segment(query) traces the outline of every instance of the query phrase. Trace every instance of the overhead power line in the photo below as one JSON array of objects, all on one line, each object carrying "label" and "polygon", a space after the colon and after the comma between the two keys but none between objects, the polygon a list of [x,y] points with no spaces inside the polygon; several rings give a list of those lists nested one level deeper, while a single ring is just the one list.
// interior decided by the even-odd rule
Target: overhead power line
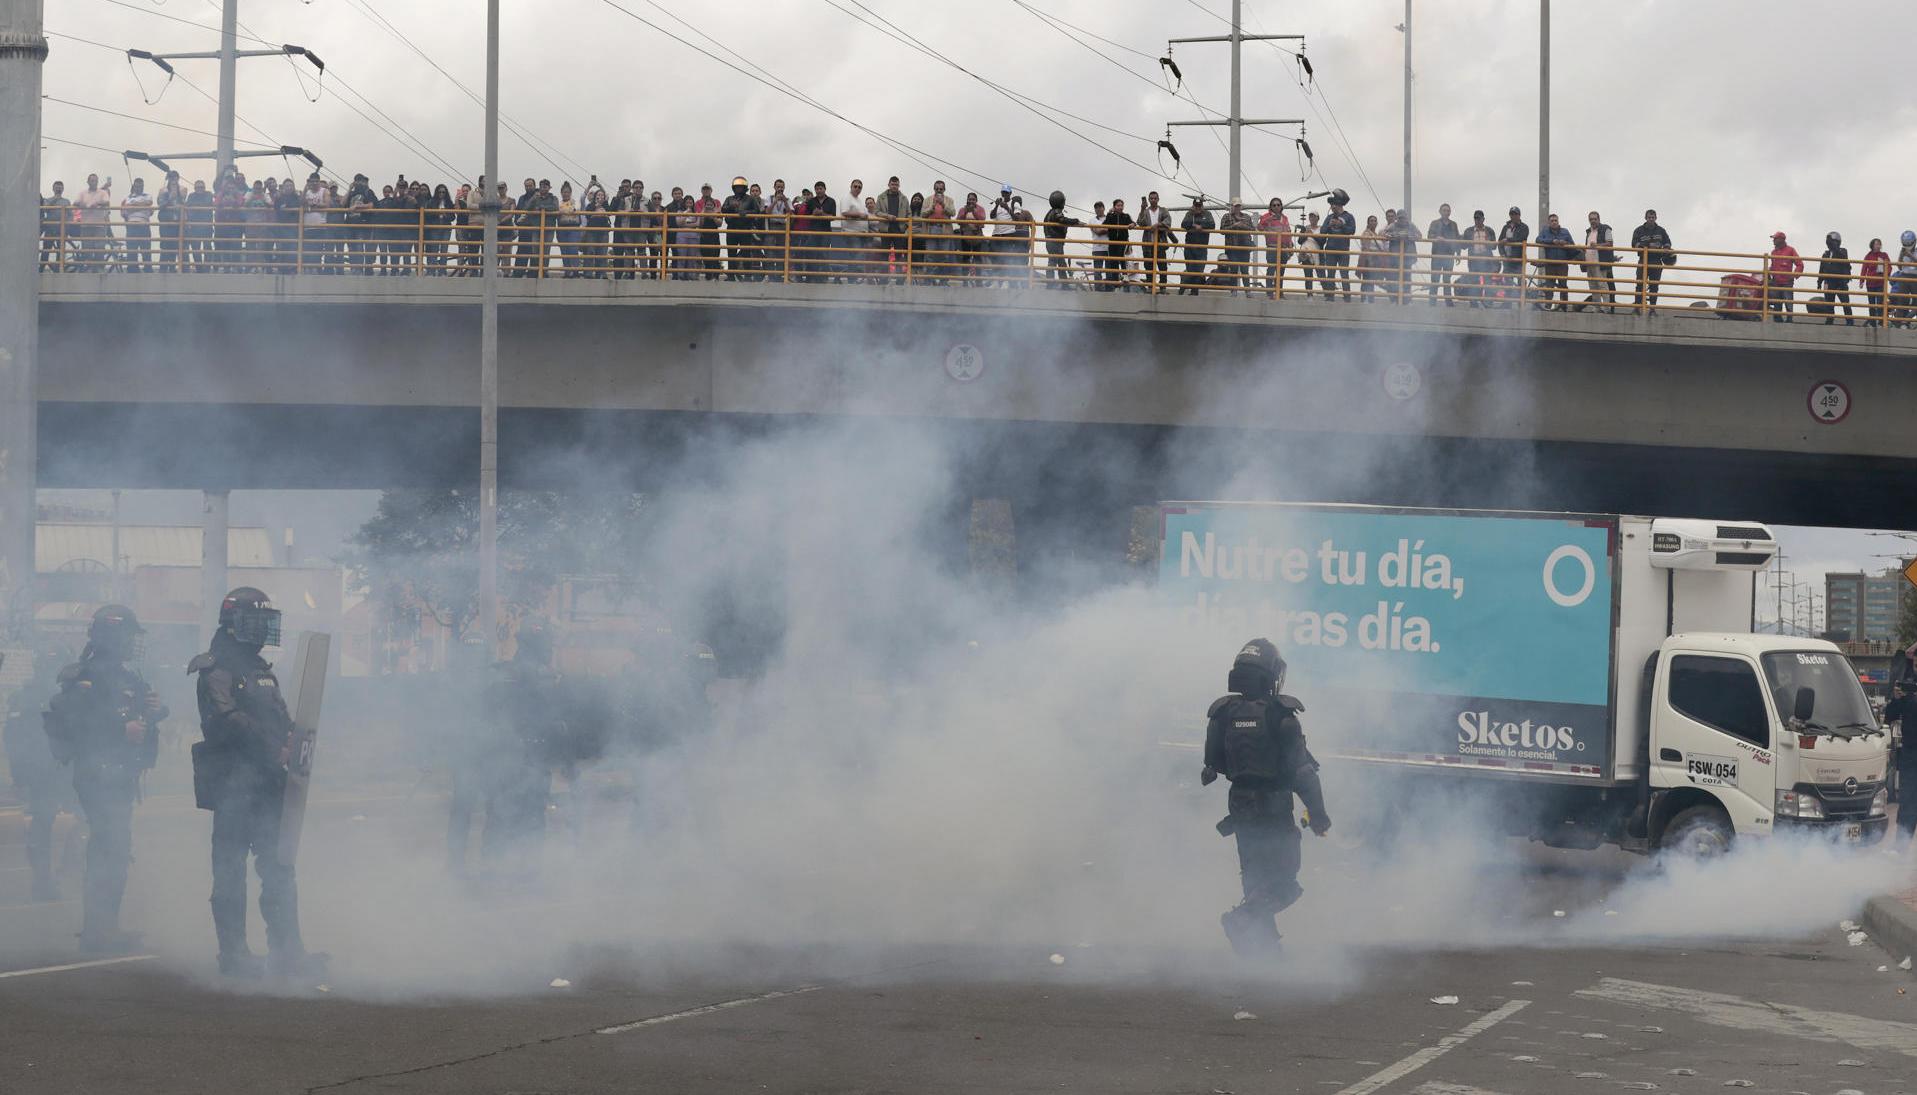
[{"label": "overhead power line", "polygon": [[880,26],[843,7],[835,0],[825,0],[829,5],[860,22],[970,77],[1021,108],[1082,141],[1150,175],[1181,186],[1179,179],[1166,174],[1155,165],[1145,163],[1109,147],[1050,116],[1043,111],[1048,110],[1148,144],[1156,144],[1154,140],[1105,126],[1016,92],[977,73],[928,45],[857,0],[849,1],[885,26]]},{"label": "overhead power line", "polygon": [[[677,34],[614,0],[601,0],[602,4],[741,75],[870,136],[931,171],[939,170],[933,163],[942,165],[962,179],[991,180],[993,176],[944,158],[875,129],[844,114],[778,77],[678,16],[668,15],[718,48],[738,58],[740,63],[735,63]],[[1022,193],[1037,198],[1040,192],[1007,183]],[[653,0],[643,0],[664,12]]]}]

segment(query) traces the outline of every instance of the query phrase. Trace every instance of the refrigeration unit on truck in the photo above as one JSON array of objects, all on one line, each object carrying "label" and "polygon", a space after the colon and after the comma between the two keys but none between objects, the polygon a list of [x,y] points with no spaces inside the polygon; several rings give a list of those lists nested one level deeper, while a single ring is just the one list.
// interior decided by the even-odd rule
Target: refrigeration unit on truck
[{"label": "refrigeration unit on truck", "polygon": [[1435,510],[1278,503],[1169,502],[1161,504],[1160,590],[1176,611],[1181,640],[1216,647],[1222,660],[1253,636],[1271,637],[1290,664],[1288,690],[1306,703],[1305,727],[1320,760],[1365,766],[1367,813],[1451,793],[1481,805],[1504,831],[1560,847],[1680,848],[1703,853],[1783,830],[1816,830],[1856,843],[1876,842],[1887,830],[1889,744],[1846,657],[1829,641],[1753,632],[1758,576],[1778,552],[1772,531],[1758,523],[1604,515]]}]

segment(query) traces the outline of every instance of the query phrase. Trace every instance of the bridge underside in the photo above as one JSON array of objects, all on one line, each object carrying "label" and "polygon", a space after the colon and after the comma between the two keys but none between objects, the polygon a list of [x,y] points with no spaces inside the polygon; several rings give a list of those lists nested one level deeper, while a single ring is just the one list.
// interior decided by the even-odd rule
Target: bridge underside
[{"label": "bridge underside", "polygon": [[[1917,459],[1757,450],[1138,425],[509,408],[501,412],[501,482],[507,487],[665,490],[718,475],[739,446],[809,431],[896,431],[945,454],[953,496],[1008,498],[1024,514],[1103,521],[1122,508],[1166,498],[1263,497],[1389,504],[1711,516],[1842,527],[1899,526],[1917,509]],[[40,483],[51,488],[364,489],[474,485],[477,479],[478,421],[466,408],[79,402],[42,402],[40,410]]]}]

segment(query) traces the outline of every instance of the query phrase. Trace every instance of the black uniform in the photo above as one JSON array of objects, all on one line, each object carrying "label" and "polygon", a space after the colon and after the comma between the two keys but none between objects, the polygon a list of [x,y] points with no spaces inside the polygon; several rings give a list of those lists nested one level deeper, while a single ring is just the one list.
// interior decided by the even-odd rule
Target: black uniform
[{"label": "black uniform", "polygon": [[1906,693],[1891,700],[1885,707],[1882,720],[1886,723],[1901,721],[1902,742],[1893,761],[1898,773],[1899,797],[1897,827],[1907,839],[1917,834],[1917,695]]},{"label": "black uniform", "polygon": [[563,763],[567,749],[565,713],[559,675],[539,655],[527,656],[524,644],[513,660],[494,665],[487,692],[489,755],[485,762],[487,816],[481,853],[489,860],[519,860],[506,865],[518,869],[528,868],[544,838],[554,765]]},{"label": "black uniform", "polygon": [[120,941],[119,914],[131,861],[132,815],[140,774],[154,765],[157,754],[157,724],[168,713],[138,672],[89,644],[81,659],[59,673],[59,691],[51,700],[45,724],[56,758],[72,761],[74,788],[88,825],[81,943],[86,949],[113,948]]},{"label": "black uniform", "polygon": [[722,202],[720,210],[726,226],[727,266],[727,280],[746,280],[748,275],[757,270],[764,209],[762,200],[750,194],[746,185],[734,184],[732,194]]},{"label": "black uniform", "polygon": [[198,675],[197,696],[204,740],[193,748],[196,805],[214,812],[212,836],[212,912],[223,969],[243,967],[250,961],[246,937],[246,859],[250,850],[261,883],[259,905],[271,957],[279,961],[297,960],[304,952],[298,920],[297,893],[293,867],[280,861],[278,852],[292,721],[274,671],[255,644],[241,643],[224,627],[214,638],[209,651],[194,658],[187,671]]},{"label": "black uniform", "polygon": [[1278,672],[1260,671],[1246,662],[1262,639],[1246,647],[1228,682],[1233,691],[1214,702],[1209,709],[1205,750],[1206,782],[1221,773],[1231,782],[1227,816],[1218,829],[1236,837],[1244,901],[1223,917],[1228,936],[1239,950],[1277,942],[1273,916],[1303,896],[1296,877],[1301,864],[1301,837],[1292,812],[1293,794],[1305,803],[1312,829],[1321,834],[1330,827],[1314,758],[1310,754],[1297,716],[1305,709],[1295,697],[1274,692],[1284,673],[1274,647],[1264,644]]},{"label": "black uniform", "polygon": [[65,779],[44,726],[44,714],[58,687],[57,680],[63,656],[47,651],[35,657],[32,677],[11,695],[4,721],[4,751],[11,777],[27,814],[26,851],[32,874],[32,898],[36,901],[52,901],[60,899],[52,859],[52,835],[59,810],[73,808],[73,791]]}]

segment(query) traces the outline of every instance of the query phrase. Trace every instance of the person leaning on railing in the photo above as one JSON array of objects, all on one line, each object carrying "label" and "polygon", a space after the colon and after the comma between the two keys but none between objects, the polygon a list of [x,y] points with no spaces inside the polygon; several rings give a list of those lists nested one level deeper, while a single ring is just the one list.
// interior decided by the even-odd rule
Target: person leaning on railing
[{"label": "person leaning on railing", "polygon": [[1644,222],[1634,230],[1631,239],[1631,246],[1637,250],[1638,262],[1638,285],[1635,303],[1641,309],[1656,310],[1660,282],[1666,266],[1675,264],[1676,258],[1668,232],[1658,222],[1656,209],[1646,209],[1644,215]]},{"label": "person leaning on railing", "polygon": [[1890,280],[1890,297],[1891,327],[1911,328],[1917,317],[1917,233],[1907,229],[1900,236],[1900,250]]},{"label": "person leaning on railing", "polygon": [[128,195],[121,202],[121,217],[124,228],[125,268],[127,272],[144,273],[150,268],[151,250],[151,222],[154,212],[153,198],[145,189],[145,178],[134,178]]},{"label": "person leaning on railing", "polygon": [[69,237],[71,202],[65,195],[63,181],[55,181],[52,185],[52,196],[40,198],[40,223],[41,241],[40,262],[43,269],[59,269],[64,268]]}]

